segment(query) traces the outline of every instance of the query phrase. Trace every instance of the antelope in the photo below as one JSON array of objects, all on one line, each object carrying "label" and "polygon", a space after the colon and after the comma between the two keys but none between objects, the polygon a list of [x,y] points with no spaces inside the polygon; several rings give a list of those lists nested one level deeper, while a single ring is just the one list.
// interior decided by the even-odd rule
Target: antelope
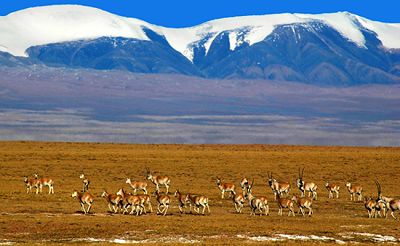
[{"label": "antelope", "polygon": [[301,197],[305,197],[305,192],[309,191],[308,192],[308,197],[311,197],[311,193],[313,199],[317,200],[317,185],[313,182],[304,182],[303,178],[304,172],[304,167],[300,172],[300,167],[299,170],[299,176],[297,180],[297,186],[301,192]]},{"label": "antelope", "polygon": [[83,171],[80,175],[80,179],[82,179],[83,187],[82,192],[84,192],[88,191],[90,182],[90,180],[84,177],[86,176],[84,174]]},{"label": "antelope", "polygon": [[25,176],[24,177],[24,182],[26,186],[26,190],[28,194],[29,193],[32,191],[32,188],[36,188],[36,194],[38,194],[39,190],[39,186],[40,186],[39,182],[40,181],[35,178],[29,178]]},{"label": "antelope", "polygon": [[217,177],[216,183],[218,188],[220,189],[221,193],[221,198],[224,199],[224,193],[226,192],[230,192],[229,198],[230,197],[233,195],[236,195],[235,189],[235,185],[232,183],[226,183],[221,182],[221,179]]},{"label": "antelope", "polygon": [[246,177],[245,177],[241,180],[240,185],[242,189],[243,193],[244,194],[247,189],[249,185],[249,183]]},{"label": "antelope", "polygon": [[246,199],[248,199],[251,210],[250,215],[256,215],[256,211],[257,209],[260,213],[260,216],[262,216],[264,211],[265,215],[269,215],[269,206],[266,197],[261,197],[257,198],[252,195],[251,190],[251,189],[254,184],[254,179],[253,182],[248,187],[246,195],[245,194]]},{"label": "antelope", "polygon": [[116,213],[118,212],[118,208],[120,207],[122,211],[123,201],[123,199],[121,195],[110,194],[105,190],[104,190],[101,195],[101,197],[105,198],[106,202],[107,200],[109,211],[112,212]]},{"label": "antelope", "polygon": [[378,195],[376,199],[373,199],[369,197],[364,199],[364,205],[368,212],[368,217],[371,218],[377,218],[378,214],[382,218],[381,211],[383,211],[383,216],[387,217],[387,206],[385,202],[381,199],[381,188],[379,183],[376,179],[375,183],[377,188],[377,193]]},{"label": "antelope", "polygon": [[[198,215],[200,212],[200,206],[204,207],[203,208],[202,213],[204,216],[205,212],[206,207],[210,215],[209,203],[209,199],[205,196],[201,195],[195,195],[187,194],[185,200],[194,206],[194,209],[197,213]],[[193,206],[190,206],[190,210],[191,208]],[[197,211],[196,209],[197,207]]]},{"label": "antelope", "polygon": [[355,196],[358,195],[358,201],[362,201],[362,194],[363,188],[361,186],[352,184],[353,183],[348,182],[347,181],[346,186],[350,194],[350,200],[353,201],[353,198],[355,202]]},{"label": "antelope", "polygon": [[[235,207],[235,211],[238,213],[241,213],[242,210],[245,202],[245,194],[237,194],[232,197],[232,199]],[[245,193],[244,191],[243,193]]]},{"label": "antelope", "polygon": [[167,195],[162,195],[158,194],[157,197],[158,206],[157,209],[157,214],[163,214],[165,216],[169,207],[170,203],[170,197]]},{"label": "antelope", "polygon": [[389,202],[389,207],[391,211],[391,215],[396,221],[397,219],[394,214],[395,211],[400,211],[400,199],[394,199]]},{"label": "antelope", "polygon": [[334,194],[332,193],[336,193],[336,198],[339,198],[339,192],[340,186],[336,184],[331,184],[333,183],[326,182],[325,186],[329,193],[328,196],[328,198],[332,198],[332,199],[334,198]]},{"label": "antelope", "polygon": [[183,194],[178,190],[176,190],[176,193],[175,191],[174,196],[178,199],[178,203],[179,203],[178,207],[180,211],[180,213],[183,213],[184,211],[184,207],[185,209],[186,205],[189,205],[190,207],[190,212],[191,210],[191,205],[190,201],[189,201],[186,199],[187,195]]},{"label": "antelope", "polygon": [[145,205],[144,207],[145,203],[152,214],[153,211],[151,203],[151,199],[149,195],[147,194],[138,194],[140,195],[136,195],[141,199],[141,202],[143,205],[145,215],[147,213],[146,208],[146,207]]},{"label": "antelope", "polygon": [[147,172],[147,179],[151,181],[152,183],[156,185],[156,193],[159,193],[160,186],[165,186],[166,188],[166,193],[167,195],[169,190],[170,178],[167,176],[158,176],[152,175],[152,174],[148,169]]},{"label": "antelope", "polygon": [[268,183],[271,188],[272,192],[273,191],[275,198],[276,201],[277,199],[277,194],[286,194],[287,196],[290,190],[290,184],[286,182],[277,182],[277,180],[273,178],[272,173],[272,172],[268,174],[269,178],[268,179]]},{"label": "antelope", "polygon": [[312,203],[312,199],[301,197],[300,198],[295,195],[292,197],[292,201],[296,203],[299,209],[303,216],[303,217],[305,216],[305,212],[304,210],[305,208],[309,210],[308,216],[311,216],[313,213]]},{"label": "antelope", "polygon": [[38,178],[38,174],[34,174],[35,178],[36,179],[37,179],[39,183],[40,193],[42,193],[42,190],[43,186],[48,186],[49,188],[49,194],[54,194],[54,185],[53,187],[54,183],[53,180],[50,178]]},{"label": "antelope", "polygon": [[147,183],[145,182],[136,181],[132,182],[130,178],[127,178],[126,181],[127,185],[128,183],[134,191],[134,194],[135,196],[138,190],[141,190],[145,193],[143,194],[147,194]]},{"label": "antelope", "polygon": [[[90,210],[93,203],[94,197],[94,196],[87,192],[83,193],[77,191],[73,191],[71,197],[76,197],[80,203],[81,206],[83,211],[85,214],[89,213]],[[85,204],[89,205],[88,206],[87,210],[85,210]]]},{"label": "antelope", "polygon": [[294,209],[294,207],[293,200],[284,198],[281,198],[279,193],[277,193],[277,201],[279,209],[278,211],[278,215],[282,216],[283,212],[283,208],[288,208],[289,210],[288,216],[292,215],[295,216]]},{"label": "antelope", "polygon": [[123,210],[123,214],[125,214],[128,210],[129,207],[131,207],[131,212],[128,214],[134,214],[134,212],[136,212],[136,216],[141,215],[143,211],[144,210],[145,210],[143,203],[143,200],[137,195],[132,195],[128,194],[121,188],[117,193],[118,196],[119,194],[122,198],[124,202]]},{"label": "antelope", "polygon": [[371,218],[376,217],[376,208],[377,204],[376,200],[369,197],[365,197],[364,200],[364,205],[368,212],[368,217]]}]

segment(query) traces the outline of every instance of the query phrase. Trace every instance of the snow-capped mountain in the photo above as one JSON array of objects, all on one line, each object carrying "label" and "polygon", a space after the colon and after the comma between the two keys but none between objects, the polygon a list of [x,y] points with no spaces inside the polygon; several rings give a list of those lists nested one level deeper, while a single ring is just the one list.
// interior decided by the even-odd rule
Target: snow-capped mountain
[{"label": "snow-capped mountain", "polygon": [[400,83],[400,24],[392,24],[377,22],[346,12],[314,15],[302,14],[280,14],[237,17],[214,20],[190,28],[169,28],[158,26],[133,18],[122,17],[94,8],[75,5],[56,5],[21,10],[0,18],[0,64],[11,64],[5,53],[11,54],[13,59],[20,61],[15,57],[28,57],[31,62],[38,62],[53,66],[82,67],[100,69],[122,69],[135,72],[154,73],[176,73],[208,77],[227,78],[248,78],[298,81],[321,84]]}]

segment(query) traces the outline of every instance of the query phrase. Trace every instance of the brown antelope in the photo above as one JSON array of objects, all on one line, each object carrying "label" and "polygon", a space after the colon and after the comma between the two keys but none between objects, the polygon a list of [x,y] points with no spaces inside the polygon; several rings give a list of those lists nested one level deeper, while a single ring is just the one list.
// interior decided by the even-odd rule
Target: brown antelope
[{"label": "brown antelope", "polygon": [[377,194],[378,194],[376,199],[372,199],[371,197],[368,197],[364,199],[364,205],[368,212],[368,217],[371,218],[377,218],[378,214],[381,218],[382,216],[381,211],[383,211],[383,216],[387,217],[387,208],[386,204],[381,198],[381,188],[379,183],[376,179],[375,183],[377,188]]},{"label": "brown antelope", "polygon": [[376,210],[377,202],[376,200],[371,198],[372,197],[365,197],[364,200],[364,205],[368,212],[368,217],[371,218],[376,217]]},{"label": "brown antelope", "polygon": [[[76,197],[80,203],[81,206],[83,211],[85,214],[89,213],[92,205],[93,204],[94,196],[87,192],[83,193],[76,191],[74,191],[71,196],[72,198]],[[88,206],[87,211],[85,208],[85,204],[89,205]]]},{"label": "brown antelope", "polygon": [[245,202],[245,194],[237,194],[232,197],[232,199],[235,207],[235,211],[238,213],[241,213],[242,210]]},{"label": "brown antelope", "polygon": [[145,209],[143,204],[143,200],[137,195],[132,195],[128,194],[121,188],[117,193],[118,196],[119,194],[122,198],[124,202],[123,209],[123,214],[125,214],[128,210],[129,207],[131,207],[131,212],[128,214],[134,214],[134,212],[136,212],[136,216],[143,214],[142,213]]},{"label": "brown antelope", "polygon": [[240,185],[241,189],[242,187],[243,194],[245,194],[245,192],[246,192],[249,185],[248,179],[245,177],[241,180]]},{"label": "brown antelope", "polygon": [[132,182],[130,178],[127,178],[126,181],[127,185],[128,183],[134,191],[134,194],[135,196],[138,190],[141,190],[145,193],[143,194],[147,194],[147,184],[146,182],[136,181]]},{"label": "brown antelope", "polygon": [[394,214],[395,211],[400,211],[400,199],[394,199],[389,202],[389,207],[391,211],[391,215],[396,221],[397,219]]},{"label": "brown antelope", "polygon": [[88,191],[90,182],[90,180],[86,178],[83,172],[80,175],[80,179],[82,179],[83,187],[82,192],[84,192]]},{"label": "brown antelope", "polygon": [[265,215],[269,215],[269,206],[266,197],[259,197],[257,198],[252,195],[251,190],[254,184],[254,179],[251,184],[248,187],[247,192],[245,196],[248,201],[249,201],[249,205],[251,209],[250,215],[256,215],[256,210],[258,210],[261,217],[265,212]]},{"label": "brown antelope", "polygon": [[346,186],[350,194],[350,200],[352,201],[354,200],[355,202],[355,196],[358,195],[358,201],[362,201],[362,194],[363,188],[361,186],[352,184],[353,183],[348,182],[347,181]]},{"label": "brown antelope", "polygon": [[150,170],[147,170],[147,179],[151,181],[152,183],[156,185],[156,193],[159,193],[160,187],[161,186],[167,187],[166,188],[166,194],[170,193],[169,192],[170,178],[167,176],[156,176],[151,174]]},{"label": "brown antelope", "polygon": [[157,209],[157,214],[163,214],[165,216],[169,207],[170,203],[170,197],[167,195],[162,195],[158,194],[157,197],[158,206]]},{"label": "brown antelope", "polygon": [[325,186],[328,192],[329,192],[328,197],[328,198],[332,198],[332,199],[334,198],[334,194],[332,193],[336,193],[336,198],[339,198],[339,191],[340,187],[339,185],[327,182],[326,182]]},{"label": "brown antelope", "polygon": [[283,208],[288,208],[289,210],[288,216],[292,215],[295,216],[293,200],[289,199],[283,198],[280,197],[280,193],[277,193],[277,201],[279,209],[278,211],[278,215],[282,216],[283,212]]},{"label": "brown antelope", "polygon": [[221,193],[221,198],[224,199],[224,193],[226,192],[230,192],[229,198],[230,197],[233,195],[236,195],[235,189],[235,185],[233,183],[229,183],[221,182],[221,179],[217,177],[216,183],[218,188],[220,189]]},{"label": "brown antelope", "polygon": [[178,199],[178,203],[179,203],[178,207],[180,211],[180,213],[184,213],[184,207],[185,209],[188,204],[190,207],[190,212],[191,210],[191,205],[190,201],[187,201],[186,196],[187,196],[186,194],[182,194],[179,190],[175,190],[177,191],[174,194],[174,196]]},{"label": "brown antelope", "polygon": [[311,194],[313,199],[317,200],[317,185],[313,182],[304,182],[303,178],[304,172],[304,167],[301,171],[299,167],[299,176],[297,180],[297,186],[301,192],[301,197],[303,197],[305,196],[305,192],[308,192],[308,197],[311,197]]},{"label": "brown antelope", "polygon": [[36,174],[34,175],[36,179],[37,179],[39,183],[40,193],[42,193],[43,186],[48,186],[49,188],[49,194],[54,194],[54,185],[53,187],[54,183],[53,180],[50,178],[38,178],[38,174]]},{"label": "brown antelope", "polygon": [[[203,207],[202,213],[204,216],[205,212],[206,207],[210,215],[209,202],[209,201],[207,197],[202,195],[197,195],[187,194],[186,197],[186,202],[188,202],[195,207],[194,208],[198,215],[200,212],[200,206]],[[191,208],[193,206],[190,206],[190,210]],[[196,209],[197,207],[197,211]]]},{"label": "brown antelope", "polygon": [[308,216],[310,216],[313,214],[312,201],[314,200],[307,198],[301,197],[297,197],[295,194],[292,198],[292,201],[296,203],[299,209],[303,216],[305,216],[305,209],[308,209],[309,213],[308,212]]},{"label": "brown antelope", "polygon": [[27,193],[28,193],[32,192],[32,188],[36,188],[36,194],[40,193],[39,192],[39,188],[40,190],[39,186],[40,186],[39,182],[40,181],[35,178],[29,178],[25,176],[24,177],[24,182],[26,186]]},{"label": "brown antelope", "polygon": [[147,212],[146,207],[147,206],[144,206],[145,205],[147,205],[148,210],[149,209],[152,214],[153,211],[151,201],[150,195],[146,194],[140,194],[136,195],[141,199],[141,202],[143,205],[144,210],[145,215]]},{"label": "brown antelope", "polygon": [[277,199],[277,195],[280,194],[284,194],[288,195],[290,190],[290,184],[286,182],[279,182],[275,179],[273,178],[272,173],[272,172],[268,174],[269,178],[268,179],[268,184],[273,192],[275,197],[275,201]]},{"label": "brown antelope", "polygon": [[112,212],[117,213],[119,208],[121,208],[122,211],[123,201],[123,199],[121,195],[110,194],[105,190],[104,190],[101,195],[101,197],[105,198],[106,202],[107,200],[109,211]]}]

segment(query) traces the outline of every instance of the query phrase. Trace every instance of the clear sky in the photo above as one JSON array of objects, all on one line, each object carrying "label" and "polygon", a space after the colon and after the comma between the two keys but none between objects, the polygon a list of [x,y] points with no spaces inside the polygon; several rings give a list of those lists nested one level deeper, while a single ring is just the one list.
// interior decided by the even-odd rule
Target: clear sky
[{"label": "clear sky", "polygon": [[246,15],[252,15],[276,13],[322,13],[342,11],[347,11],[375,20],[386,22],[395,22],[400,23],[400,0],[199,0],[197,1],[185,0],[79,0],[0,0],[0,15],[6,15],[11,12],[30,7],[57,4],[78,4],[95,7],[120,15],[138,18],[154,24],[172,27],[182,27],[195,25],[212,19],[235,16]]}]

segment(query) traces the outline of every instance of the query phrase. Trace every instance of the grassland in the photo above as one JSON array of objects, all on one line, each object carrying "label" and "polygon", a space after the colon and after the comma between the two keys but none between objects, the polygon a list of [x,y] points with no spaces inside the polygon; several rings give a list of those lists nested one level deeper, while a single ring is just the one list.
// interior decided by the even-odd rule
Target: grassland
[{"label": "grassland", "polygon": [[[111,242],[142,242],[155,243],[166,242],[173,243],[184,242],[207,243],[246,243],[259,241],[277,243],[342,243],[353,242],[372,243],[382,241],[398,242],[400,235],[400,222],[392,219],[368,219],[362,202],[351,202],[345,186],[347,180],[363,185],[366,195],[376,195],[374,180],[375,176],[381,181],[384,195],[400,196],[399,184],[400,148],[328,147],[255,145],[145,145],[78,143],[20,142],[0,142],[0,240],[0,244],[13,242],[26,243],[78,243],[94,241]],[[211,215],[179,214],[175,198],[167,216],[158,216],[154,213],[142,216],[118,215],[108,214],[106,202],[99,196],[103,188],[115,193],[120,187],[130,190],[124,179],[144,180],[144,173],[146,166],[158,174],[170,175],[172,192],[178,188],[182,191],[207,195],[210,200]],[[314,217],[290,217],[277,215],[277,206],[273,199],[273,194],[266,184],[267,172],[272,171],[278,180],[289,181],[294,187],[298,167],[305,166],[304,179],[316,182],[319,187],[319,199],[314,203]],[[247,205],[243,214],[236,214],[231,199],[222,200],[215,183],[215,176],[238,184],[243,176],[256,179],[252,194],[269,196],[271,216],[250,217]],[[82,169],[91,181],[90,192],[96,196],[91,215],[84,215],[79,212],[79,203],[71,197],[71,192],[82,187],[79,175]],[[55,194],[27,194],[22,177],[35,173],[55,179]],[[341,198],[329,201],[324,185],[327,180],[341,184]],[[297,240],[286,239],[298,234]],[[291,193],[299,193],[297,188],[292,188]],[[150,191],[155,187],[149,183]]]}]

